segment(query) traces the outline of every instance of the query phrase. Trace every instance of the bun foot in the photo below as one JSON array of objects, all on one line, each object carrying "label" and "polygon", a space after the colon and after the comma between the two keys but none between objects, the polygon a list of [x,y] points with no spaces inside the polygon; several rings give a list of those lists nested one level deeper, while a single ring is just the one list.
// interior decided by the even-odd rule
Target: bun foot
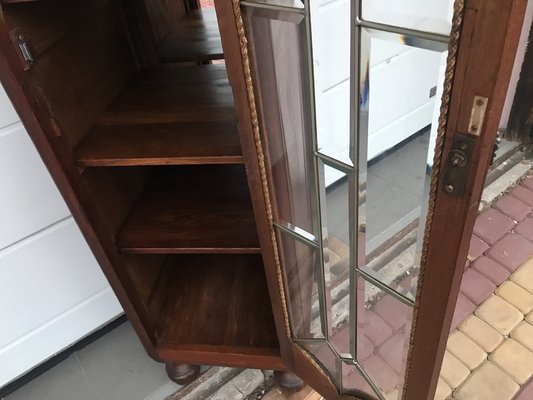
[{"label": "bun foot", "polygon": [[274,371],[274,376],[278,385],[283,389],[290,392],[295,392],[301,390],[304,386],[304,381],[295,374],[289,371]]},{"label": "bun foot", "polygon": [[199,376],[200,372],[200,365],[183,364],[169,363],[166,364],[166,372],[169,378],[174,382],[180,385],[186,385],[192,382]]}]

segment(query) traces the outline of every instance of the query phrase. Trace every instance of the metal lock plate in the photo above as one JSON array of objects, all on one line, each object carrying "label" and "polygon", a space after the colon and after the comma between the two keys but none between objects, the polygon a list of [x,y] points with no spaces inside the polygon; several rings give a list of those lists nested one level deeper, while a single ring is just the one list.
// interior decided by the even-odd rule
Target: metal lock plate
[{"label": "metal lock plate", "polygon": [[475,140],[465,135],[458,133],[456,133],[453,138],[452,147],[447,159],[444,174],[443,185],[446,192],[457,197],[463,196],[465,191],[469,173],[472,155],[474,150]]}]

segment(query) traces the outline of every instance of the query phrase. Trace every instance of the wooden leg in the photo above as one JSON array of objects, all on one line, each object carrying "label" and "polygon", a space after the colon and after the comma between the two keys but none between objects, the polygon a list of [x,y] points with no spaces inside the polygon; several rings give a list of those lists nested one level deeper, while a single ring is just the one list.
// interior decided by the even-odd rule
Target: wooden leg
[{"label": "wooden leg", "polygon": [[174,382],[181,385],[185,385],[190,383],[194,381],[198,377],[200,373],[200,365],[182,364],[178,364],[170,362],[166,364],[166,371],[169,378]]},{"label": "wooden leg", "polygon": [[287,391],[293,392],[298,391],[304,387],[304,381],[295,374],[289,371],[274,371],[274,376],[278,385],[283,389]]}]

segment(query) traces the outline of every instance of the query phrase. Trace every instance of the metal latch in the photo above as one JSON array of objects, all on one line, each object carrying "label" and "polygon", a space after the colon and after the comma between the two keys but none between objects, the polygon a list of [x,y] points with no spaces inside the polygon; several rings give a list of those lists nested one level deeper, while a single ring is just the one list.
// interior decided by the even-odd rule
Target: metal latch
[{"label": "metal latch", "polygon": [[34,64],[34,59],[31,53],[28,45],[25,38],[22,34],[18,34],[17,36],[17,40],[18,46],[21,52],[22,56],[26,63],[30,65],[30,66]]},{"label": "metal latch", "polygon": [[475,143],[475,139],[460,133],[456,133],[453,138],[452,147],[447,159],[444,174],[444,190],[448,193],[456,196],[460,196],[464,195],[468,178],[468,174]]}]

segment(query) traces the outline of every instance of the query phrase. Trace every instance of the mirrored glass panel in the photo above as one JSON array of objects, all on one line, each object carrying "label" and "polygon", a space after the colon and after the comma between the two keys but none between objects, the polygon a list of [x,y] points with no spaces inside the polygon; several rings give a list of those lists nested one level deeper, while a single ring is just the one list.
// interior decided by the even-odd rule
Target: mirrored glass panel
[{"label": "mirrored glass panel", "polygon": [[381,281],[414,300],[422,235],[424,228],[434,143],[437,132],[441,90],[446,63],[446,44],[438,43],[362,28],[360,32],[361,42],[359,133],[359,233],[366,238],[359,241],[359,267]]},{"label": "mirrored glass panel", "polygon": [[247,23],[248,32],[255,44],[252,53],[252,59],[260,100],[260,116],[262,128],[262,139],[266,148],[269,164],[274,217],[277,222],[287,223],[314,234],[312,194],[309,190],[314,184],[312,161],[307,158],[312,145],[312,139],[309,134],[311,123],[311,116],[308,79],[309,69],[306,63],[306,45],[303,18],[302,14],[248,7],[244,12]]},{"label": "mirrored glass panel", "polygon": [[321,301],[323,297],[322,270],[320,263],[319,250],[303,243],[290,234],[278,229],[277,233],[279,243],[280,255],[284,268],[284,276],[288,309],[294,336],[298,338],[324,338],[323,328],[324,322],[322,318],[323,308]]},{"label": "mirrored glass panel", "polygon": [[401,1],[395,0],[362,0],[362,16],[364,20],[405,28],[422,31],[443,34],[449,34],[451,27],[451,22],[453,14],[453,0],[405,0]]}]

